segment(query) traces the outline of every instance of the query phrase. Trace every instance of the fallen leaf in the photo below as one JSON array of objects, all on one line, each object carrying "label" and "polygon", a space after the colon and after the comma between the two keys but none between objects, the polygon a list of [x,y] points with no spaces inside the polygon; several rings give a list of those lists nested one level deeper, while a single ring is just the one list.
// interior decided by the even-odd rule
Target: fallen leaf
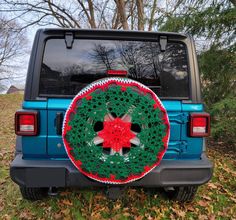
[{"label": "fallen leaf", "polygon": [[68,209],[62,209],[61,212],[66,216],[68,216],[70,212],[70,210]]},{"label": "fallen leaf", "polygon": [[102,217],[100,213],[101,212],[92,212],[91,217],[93,217],[93,219],[101,219]]},{"label": "fallen leaf", "polygon": [[57,220],[62,219],[63,219],[63,217],[61,213],[57,213],[52,217]]},{"label": "fallen leaf", "polygon": [[2,219],[5,220],[10,220],[12,218],[7,214],[6,214],[2,216]]},{"label": "fallen leaf", "polygon": [[139,216],[135,217],[135,220],[143,220],[144,217],[142,216]]},{"label": "fallen leaf", "polygon": [[208,201],[209,201],[213,200],[208,196],[205,195],[201,196],[201,197]]},{"label": "fallen leaf", "polygon": [[205,215],[199,215],[198,218],[198,220],[208,220],[208,217]]},{"label": "fallen leaf", "polygon": [[194,205],[188,204],[186,206],[185,204],[185,208],[187,209],[187,211],[195,212],[197,210],[192,206]]},{"label": "fallen leaf", "polygon": [[236,203],[236,199],[232,197],[230,197],[231,200],[235,203]]},{"label": "fallen leaf", "polygon": [[117,205],[116,203],[113,207],[113,211],[116,211],[120,209],[121,208],[121,204],[119,202]]},{"label": "fallen leaf", "polygon": [[177,209],[172,208],[172,211],[178,216],[184,218],[186,214],[184,211]]},{"label": "fallen leaf", "polygon": [[122,214],[124,215],[123,216],[127,217],[131,216],[131,214],[127,212],[126,212]]},{"label": "fallen leaf", "polygon": [[205,201],[202,200],[198,201],[198,204],[202,207],[207,207],[208,205],[209,204]]},{"label": "fallen leaf", "polygon": [[100,194],[96,194],[94,197],[94,200],[102,200],[106,199],[106,196],[104,194],[98,193]]},{"label": "fallen leaf", "polygon": [[22,210],[19,216],[20,219],[32,219],[33,215],[29,210]]},{"label": "fallen leaf", "polygon": [[153,220],[153,218],[149,215],[146,216],[148,220]]},{"label": "fallen leaf", "polygon": [[4,210],[4,206],[2,206],[4,205],[0,206],[0,212]]},{"label": "fallen leaf", "polygon": [[70,200],[66,199],[62,199],[64,200],[61,200],[61,203],[68,206],[72,206],[73,204]]},{"label": "fallen leaf", "polygon": [[213,189],[217,189],[218,187],[213,183],[209,183],[207,184],[208,186],[209,187]]},{"label": "fallen leaf", "polygon": [[65,191],[63,192],[61,192],[60,195],[62,196],[66,196],[71,194],[71,192]]},{"label": "fallen leaf", "polygon": [[215,220],[215,216],[216,215],[212,214],[208,216],[208,219],[211,220]]}]

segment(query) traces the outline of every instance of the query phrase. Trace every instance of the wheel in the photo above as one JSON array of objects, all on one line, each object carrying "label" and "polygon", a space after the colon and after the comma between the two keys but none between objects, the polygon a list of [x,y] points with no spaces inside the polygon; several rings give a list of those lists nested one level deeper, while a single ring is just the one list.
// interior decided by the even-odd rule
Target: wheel
[{"label": "wheel", "polygon": [[35,201],[36,200],[40,200],[46,197],[47,196],[48,188],[38,188],[24,187],[20,187],[20,190],[23,198],[29,200]]},{"label": "wheel", "polygon": [[188,202],[192,201],[194,198],[198,188],[198,186],[185,186],[183,187],[174,187],[174,188],[170,190],[166,190],[167,195],[169,198],[169,199],[181,202],[181,203]]},{"label": "wheel", "polygon": [[115,201],[119,199],[123,199],[122,198],[125,194],[125,192],[126,188],[124,187],[115,186],[107,188],[106,195],[108,196],[106,197],[113,201]]},{"label": "wheel", "polygon": [[92,179],[103,183],[112,184],[125,184],[137,180],[141,178],[158,166],[167,148],[169,139],[169,129],[170,127],[167,112],[156,94],[147,87],[133,80],[125,78],[106,78],[92,83],[79,92],[70,105],[66,112],[64,119],[62,136],[66,151],[70,159],[80,172]]}]

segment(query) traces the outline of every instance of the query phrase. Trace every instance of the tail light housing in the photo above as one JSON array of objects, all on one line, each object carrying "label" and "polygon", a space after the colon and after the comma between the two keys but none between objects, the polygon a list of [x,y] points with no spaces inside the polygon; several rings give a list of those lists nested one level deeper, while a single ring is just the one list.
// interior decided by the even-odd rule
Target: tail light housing
[{"label": "tail light housing", "polygon": [[194,114],[190,114],[190,127],[189,125],[190,132],[189,132],[191,137],[205,137],[210,135],[210,115],[207,113],[192,113]]},{"label": "tail light housing", "polygon": [[15,131],[16,135],[27,136],[34,136],[38,134],[38,112],[32,111],[33,112],[23,111],[17,111],[15,115]]}]

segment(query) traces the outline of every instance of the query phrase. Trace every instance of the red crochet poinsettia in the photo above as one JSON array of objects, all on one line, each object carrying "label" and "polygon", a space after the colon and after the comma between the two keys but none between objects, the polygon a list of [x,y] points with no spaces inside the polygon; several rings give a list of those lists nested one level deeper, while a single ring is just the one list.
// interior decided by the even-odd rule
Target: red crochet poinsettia
[{"label": "red crochet poinsettia", "polygon": [[104,121],[103,126],[104,124],[104,129],[98,133],[98,136],[102,138],[104,140],[103,144],[103,148],[110,148],[114,150],[115,152],[119,152],[123,147],[128,148],[132,147],[131,146],[131,144],[130,140],[136,136],[131,130],[131,124],[132,123],[123,121],[121,118],[115,118],[114,120],[108,121]]}]

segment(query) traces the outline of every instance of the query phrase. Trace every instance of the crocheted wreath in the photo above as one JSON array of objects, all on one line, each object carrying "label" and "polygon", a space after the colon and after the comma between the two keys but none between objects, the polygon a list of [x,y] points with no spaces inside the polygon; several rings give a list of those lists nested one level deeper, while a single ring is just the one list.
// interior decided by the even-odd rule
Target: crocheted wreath
[{"label": "crocheted wreath", "polygon": [[169,134],[169,123],[167,113],[161,102],[154,92],[142,84],[130,79],[122,78],[106,78],[92,83],[79,92],[70,105],[65,115],[63,129],[63,139],[66,150],[69,157],[75,166],[85,175],[95,180],[106,183],[123,184],[139,179],[148,173],[159,164],[168,146]]}]

